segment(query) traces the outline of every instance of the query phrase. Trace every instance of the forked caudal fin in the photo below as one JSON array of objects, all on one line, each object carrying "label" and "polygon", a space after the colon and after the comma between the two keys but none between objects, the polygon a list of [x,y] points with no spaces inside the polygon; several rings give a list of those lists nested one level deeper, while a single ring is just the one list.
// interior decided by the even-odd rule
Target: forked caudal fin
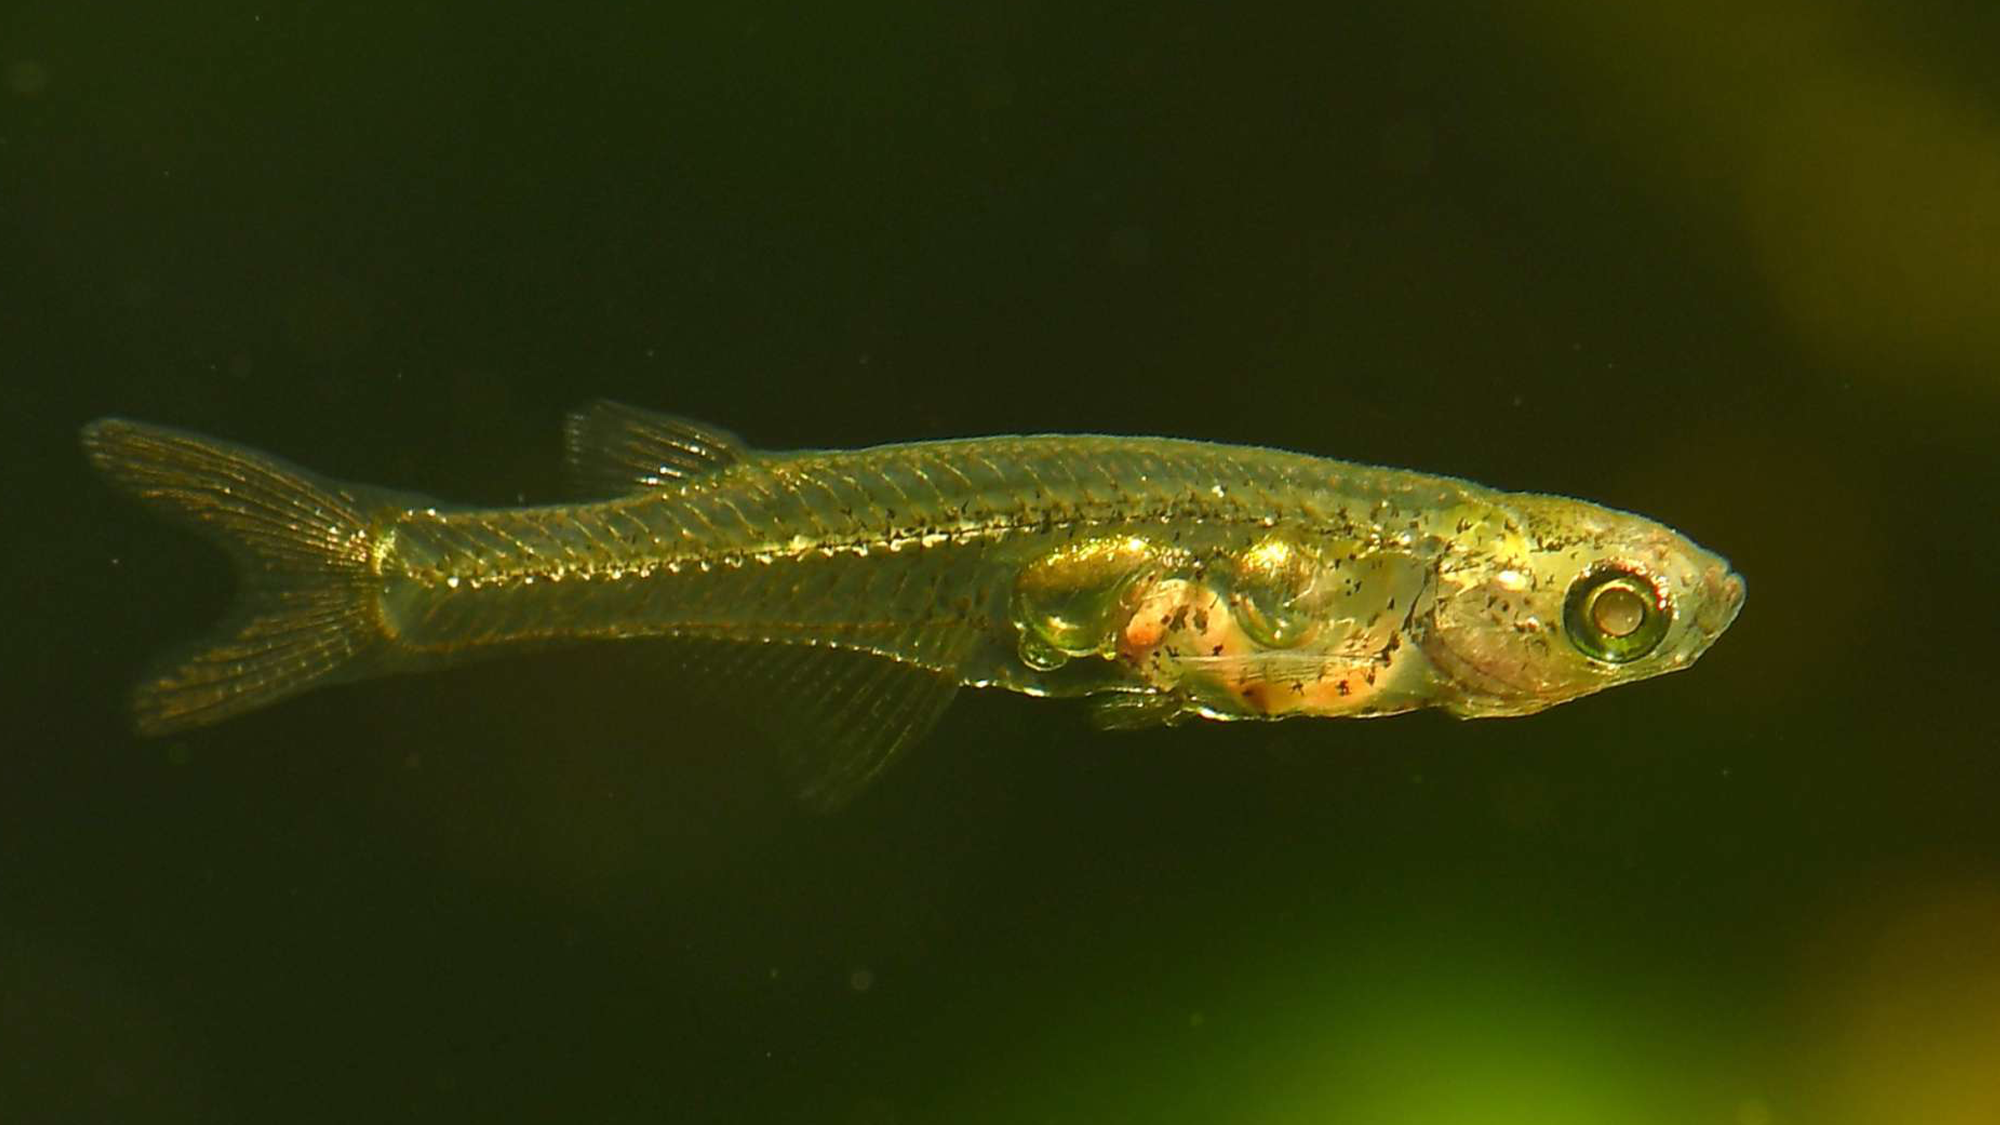
[{"label": "forked caudal fin", "polygon": [[89,460],[114,486],[223,545],[237,563],[240,585],[236,609],[211,635],[156,668],[133,693],[135,724],[143,734],[161,734],[218,721],[336,680],[353,678],[366,670],[368,652],[381,638],[370,594],[375,542],[359,491],[321,478],[266,455],[176,430],[115,419],[102,419],[84,426],[80,441]]}]

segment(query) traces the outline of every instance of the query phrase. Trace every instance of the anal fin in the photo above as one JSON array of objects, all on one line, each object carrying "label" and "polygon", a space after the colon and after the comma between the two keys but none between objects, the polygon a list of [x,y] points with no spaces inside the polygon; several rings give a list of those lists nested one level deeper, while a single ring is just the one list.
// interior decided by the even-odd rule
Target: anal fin
[{"label": "anal fin", "polygon": [[754,726],[777,747],[784,782],[802,803],[817,812],[832,812],[846,805],[873,783],[903,751],[921,741],[938,723],[960,687],[955,679],[929,668],[864,651],[825,645],[760,639],[690,638],[666,642],[688,675],[713,688],[708,693],[739,705]]},{"label": "anal fin", "polygon": [[802,802],[819,811],[833,811],[850,802],[871,784],[903,750],[922,740],[937,725],[959,688],[956,681],[929,669],[866,653],[816,647],[795,649],[772,667],[785,678],[770,694],[768,707],[759,711],[759,723],[779,742],[785,779]]}]

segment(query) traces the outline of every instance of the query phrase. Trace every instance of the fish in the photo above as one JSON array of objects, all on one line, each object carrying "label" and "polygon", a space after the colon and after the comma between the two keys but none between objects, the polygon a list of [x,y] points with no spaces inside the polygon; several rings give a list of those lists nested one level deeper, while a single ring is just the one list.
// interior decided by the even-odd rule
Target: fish
[{"label": "fish", "polygon": [[237,605],[211,633],[162,659],[131,694],[135,729],[158,736],[217,722],[325,685],[449,666],[485,656],[595,640],[651,640],[682,656],[690,675],[764,677],[758,712],[777,723],[797,795],[819,809],[845,805],[936,724],[961,687],[1084,700],[1096,726],[1119,730],[1205,720],[1384,716],[1433,707],[1461,717],[1517,716],[1692,665],[1736,619],[1746,584],[1722,557],[1648,518],[1561,496],[1493,490],[1464,480],[1272,449],[1171,438],[1091,435],[996,436],[835,450],[767,451],[704,422],[600,400],[572,413],[564,428],[567,463],[583,501],[499,508],[446,505],[425,496],[333,480],[248,448],[164,426],[108,417],[82,427],[84,455],[112,486],[214,540],[235,560]]}]

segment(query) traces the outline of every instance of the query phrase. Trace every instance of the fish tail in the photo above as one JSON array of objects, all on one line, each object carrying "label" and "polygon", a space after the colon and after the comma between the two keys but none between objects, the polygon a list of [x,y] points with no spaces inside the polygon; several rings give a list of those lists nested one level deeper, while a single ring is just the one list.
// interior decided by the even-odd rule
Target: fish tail
[{"label": "fish tail", "polygon": [[134,724],[143,734],[158,735],[215,722],[299,693],[313,686],[365,675],[385,641],[373,592],[377,537],[358,489],[329,481],[265,455],[186,432],[117,419],[99,419],[82,428],[81,444],[88,459],[112,485],[223,546],[237,564],[240,591],[233,611],[209,635],[157,665],[133,692]]}]

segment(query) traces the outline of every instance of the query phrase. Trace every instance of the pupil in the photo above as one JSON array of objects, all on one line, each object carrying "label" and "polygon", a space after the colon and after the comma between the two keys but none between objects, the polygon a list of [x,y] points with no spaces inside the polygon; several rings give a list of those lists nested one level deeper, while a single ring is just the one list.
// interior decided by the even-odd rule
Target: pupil
[{"label": "pupil", "polygon": [[1645,620],[1646,602],[1639,594],[1624,586],[1615,586],[1603,591],[1592,603],[1591,614],[1593,622],[1602,633],[1612,637],[1625,637],[1637,631]]}]

